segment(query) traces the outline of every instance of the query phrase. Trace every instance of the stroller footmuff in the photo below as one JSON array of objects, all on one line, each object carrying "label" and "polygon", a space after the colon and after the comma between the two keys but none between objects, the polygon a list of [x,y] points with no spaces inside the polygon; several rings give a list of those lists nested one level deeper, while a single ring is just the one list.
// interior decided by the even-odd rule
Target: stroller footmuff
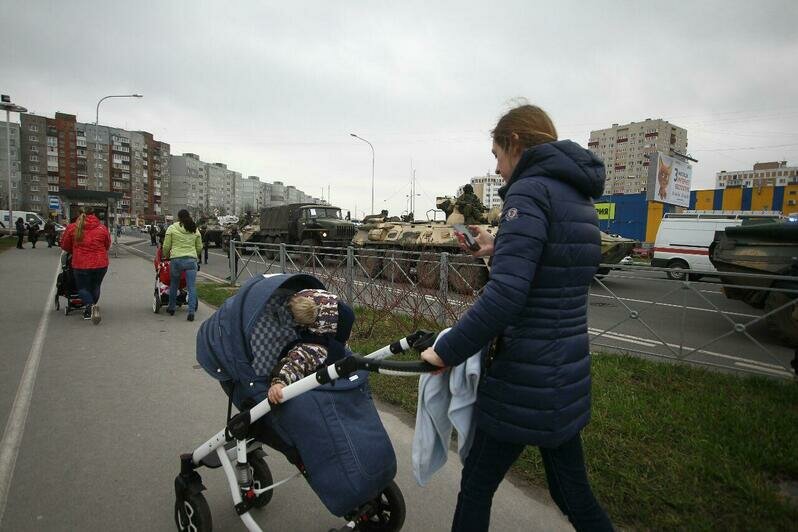
[{"label": "stroller footmuff", "polygon": [[[171,280],[170,260],[162,258],[162,248],[158,246],[154,260],[155,274],[155,280],[153,292],[153,298],[152,309],[154,313],[158,313],[161,307],[169,304],[169,295]],[[187,296],[185,272],[181,272],[176,301],[176,306],[181,306],[187,303]]]},{"label": "stroller footmuff", "polygon": [[[197,359],[202,367],[218,381],[240,412],[229,418],[226,427],[189,454],[181,455],[181,472],[175,480],[176,495],[175,518],[179,530],[211,530],[210,511],[201,493],[205,488],[197,471],[201,466],[222,467],[227,477],[236,511],[249,530],[260,530],[249,510],[268,504],[273,489],[291,478],[271,484],[271,473],[253,437],[280,451],[295,465],[330,512],[347,519],[349,530],[392,531],[401,529],[405,516],[405,504],[400,490],[393,480],[397,468],[394,450],[373,403],[368,386],[367,371],[412,376],[435,369],[424,362],[395,362],[381,360],[411,348],[420,350],[432,344],[435,335],[419,331],[365,357],[355,355],[340,346],[334,348],[331,340],[325,367],[283,388],[283,402],[273,408],[266,398],[270,382],[270,363],[276,362],[283,348],[300,338],[293,322],[285,321],[285,302],[290,295],[307,288],[324,289],[315,277],[303,274],[260,275],[248,281],[201,326],[197,338]],[[354,316],[349,307],[339,301],[339,315]],[[338,329],[347,336],[352,322]]]}]

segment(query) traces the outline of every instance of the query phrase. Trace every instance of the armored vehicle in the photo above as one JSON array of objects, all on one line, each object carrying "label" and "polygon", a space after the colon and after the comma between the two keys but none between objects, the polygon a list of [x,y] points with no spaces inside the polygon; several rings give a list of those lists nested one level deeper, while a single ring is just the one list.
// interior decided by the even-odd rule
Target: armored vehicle
[{"label": "armored vehicle", "polygon": [[[446,221],[402,222],[395,218],[390,218],[385,214],[367,216],[352,241],[353,246],[357,247],[360,266],[370,278],[378,276],[396,282],[408,282],[415,279],[421,286],[437,289],[440,283],[439,253],[449,252],[448,287],[458,293],[471,294],[482,287],[487,281],[488,276],[487,259],[477,259],[463,252],[456,238],[452,225],[456,223],[463,223],[463,217],[451,197],[438,197],[435,204],[447,215]],[[633,240],[602,233],[602,264],[616,264],[629,254],[637,243]],[[487,223],[477,225],[492,234],[496,234],[500,210],[495,208],[486,214]],[[609,268],[601,268],[599,274],[609,273]]]},{"label": "armored vehicle", "polygon": [[[785,307],[766,318],[770,330],[787,346],[798,349],[798,221],[782,220],[772,222],[728,227],[723,231],[718,231],[710,248],[710,261],[720,273],[726,298],[742,300],[753,307],[764,309],[766,313]],[[734,272],[789,276],[794,280],[776,280],[745,277],[734,277],[722,274]],[[775,288],[781,291],[764,290],[759,288]]]}]

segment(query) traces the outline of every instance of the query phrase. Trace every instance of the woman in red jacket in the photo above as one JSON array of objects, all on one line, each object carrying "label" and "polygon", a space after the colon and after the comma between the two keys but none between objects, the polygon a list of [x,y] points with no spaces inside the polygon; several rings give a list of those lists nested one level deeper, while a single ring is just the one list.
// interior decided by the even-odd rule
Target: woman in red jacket
[{"label": "woman in red jacket", "polygon": [[100,286],[109,266],[108,251],[111,244],[110,232],[93,213],[92,207],[81,208],[81,213],[75,223],[70,224],[65,231],[61,241],[61,248],[65,251],[72,254],[72,265],[76,285],[80,296],[85,306],[83,318],[87,320],[91,319],[95,325],[100,323],[101,317],[98,303],[100,295]]}]

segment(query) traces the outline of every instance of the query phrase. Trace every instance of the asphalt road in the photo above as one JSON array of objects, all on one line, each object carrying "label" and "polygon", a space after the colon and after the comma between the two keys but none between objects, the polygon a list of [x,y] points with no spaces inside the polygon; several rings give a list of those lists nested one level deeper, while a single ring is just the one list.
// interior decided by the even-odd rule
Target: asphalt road
[{"label": "asphalt road", "polygon": [[[174,477],[179,471],[179,454],[191,451],[223,427],[227,402],[220,388],[195,362],[195,338],[198,325],[211,314],[212,309],[200,303],[195,322],[186,322],[184,309],[173,316],[153,313],[150,306],[154,273],[151,265],[123,249],[112,261],[103,285],[101,325],[82,320],[79,311],[67,316],[53,309],[52,290],[58,267],[59,250],[42,248],[0,252],[0,330],[3,370],[0,374],[0,419],[5,427],[0,445],[0,531],[173,531]],[[407,506],[406,531],[448,530],[459,484],[460,467],[455,454],[427,487],[420,489],[411,476],[410,444],[413,436],[412,420],[382,406],[379,411],[398,455],[398,478]],[[325,531],[344,522],[330,515],[303,479],[296,479],[278,488],[269,506],[254,513],[263,530],[296,531]],[[570,530],[560,513],[540,494],[505,481],[494,502],[492,530]],[[245,530],[233,508],[223,472],[202,468],[201,472],[216,530]],[[292,475],[293,469],[282,456],[271,454],[269,462],[276,480]]]},{"label": "asphalt road", "polygon": [[[764,312],[723,296],[718,278],[704,277],[698,282],[685,283],[668,280],[664,273],[637,268],[628,268],[613,272],[591,286],[589,324],[594,350],[637,354],[657,358],[680,358],[726,369],[779,377],[791,377],[790,363],[795,353],[774,339],[764,320],[757,320]],[[438,294],[408,289],[410,285],[395,284],[379,281],[380,293],[364,290],[359,295],[369,298],[391,298],[385,294],[393,293],[396,307],[408,311],[420,308],[429,312],[446,312],[434,304]],[[240,281],[259,273],[280,271],[277,261],[264,261],[257,255],[245,255],[239,261]],[[202,272],[223,281],[229,274],[229,263],[226,253],[216,247],[209,250],[209,264],[202,267]],[[450,293],[452,307],[458,312],[468,307],[468,298]],[[134,245],[139,250],[151,254],[153,249],[147,241]],[[354,281],[362,286],[368,284],[362,275]],[[339,286],[344,284],[343,276],[335,274]],[[735,326],[746,325],[743,332],[735,332]]]}]

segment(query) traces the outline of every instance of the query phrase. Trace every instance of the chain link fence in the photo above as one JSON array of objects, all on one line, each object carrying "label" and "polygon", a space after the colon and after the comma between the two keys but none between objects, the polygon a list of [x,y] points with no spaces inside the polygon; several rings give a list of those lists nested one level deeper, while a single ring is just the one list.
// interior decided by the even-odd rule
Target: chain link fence
[{"label": "chain link fence", "polygon": [[[601,265],[611,269],[610,275],[597,275],[590,289],[589,333],[594,351],[609,351],[697,364],[739,372],[794,379],[798,341],[798,276],[773,276],[735,273],[723,274],[722,283],[706,272],[637,266]],[[366,335],[377,322],[395,319],[397,330],[404,330],[408,323],[400,323],[399,316],[410,320],[413,327],[425,326],[446,327],[456,322],[478,297],[487,281],[489,269],[483,260],[457,254],[389,249],[331,248],[278,244],[256,244],[233,242],[229,259],[231,284],[240,283],[257,274],[304,272],[315,276],[352,306],[371,309],[359,327]],[[683,276],[680,281],[666,278],[668,272]]]}]

